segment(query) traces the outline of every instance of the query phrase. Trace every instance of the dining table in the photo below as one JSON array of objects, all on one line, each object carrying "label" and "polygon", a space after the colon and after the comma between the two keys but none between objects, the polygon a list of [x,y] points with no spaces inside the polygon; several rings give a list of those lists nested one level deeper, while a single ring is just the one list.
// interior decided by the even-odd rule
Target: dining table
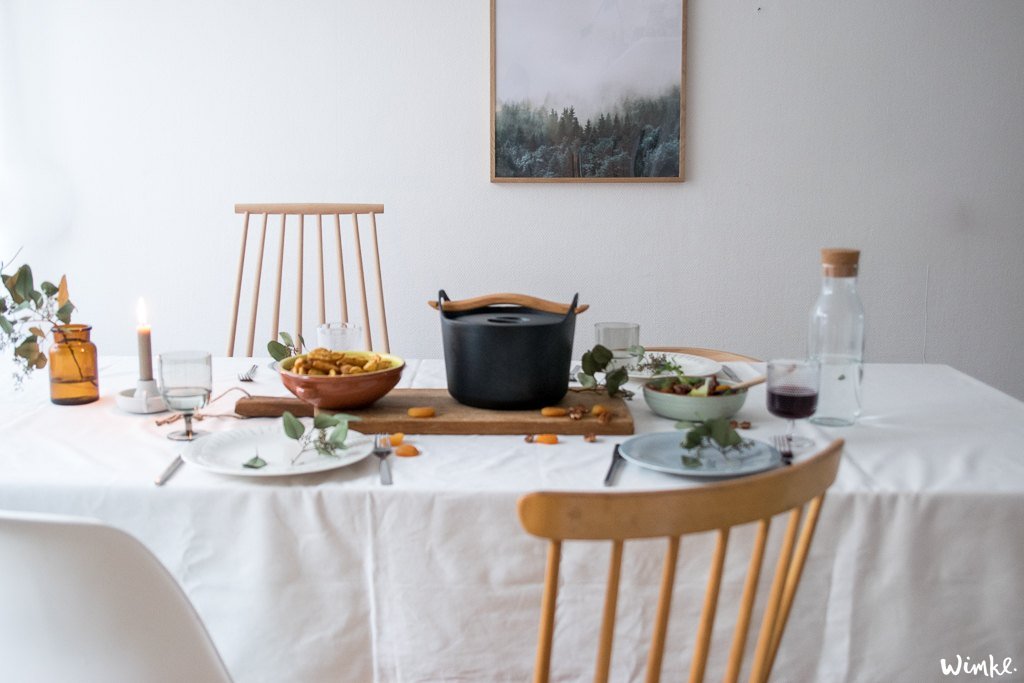
[{"label": "dining table", "polygon": [[[374,456],[329,469],[271,477],[215,472],[189,461],[161,487],[153,480],[180,454],[223,432],[283,429],[281,418],[233,418],[234,401],[242,395],[289,396],[268,358],[213,358],[214,397],[195,426],[208,434],[187,445],[165,438],[177,425],[156,424],[165,414],[134,414],[119,409],[115,395],[136,386],[137,358],[100,355],[100,400],[80,407],[51,404],[45,372],[37,372],[17,390],[7,381],[0,388],[0,509],[66,514],[97,519],[138,537],[172,573],[195,607],[237,683],[296,681],[525,681],[532,675],[547,543],[523,532],[516,515],[517,498],[536,490],[629,491],[705,486],[708,482],[624,463],[610,489],[603,484],[614,447],[632,436],[562,436],[554,446],[525,440],[525,435],[407,434],[419,456],[389,458],[394,484],[382,486]],[[796,431],[816,444],[795,454],[797,462],[839,437],[846,441],[839,473],[825,500],[811,552],[774,668],[773,681],[942,681],[944,666],[966,658],[1024,668],[1024,403],[946,365],[867,363],[863,375],[863,414],[852,428],[824,428],[800,420]],[[573,681],[592,677],[610,544],[565,543],[551,679]],[[612,664],[612,680],[642,679],[658,587],[663,540],[627,543]],[[683,542],[663,672],[666,681],[685,677],[714,544],[713,533]],[[732,534],[714,633],[729,640],[754,529],[742,528]],[[769,443],[787,424],[767,411],[764,385],[753,387],[735,419],[751,423],[740,435]],[[399,387],[444,388],[447,376],[441,359],[408,360]],[[638,434],[679,431],[676,423],[650,412],[636,384],[628,404]],[[707,679],[721,678],[727,645],[712,647]],[[763,364],[730,362],[726,365],[745,378],[764,372]],[[258,369],[251,383],[237,377],[254,364]]]}]

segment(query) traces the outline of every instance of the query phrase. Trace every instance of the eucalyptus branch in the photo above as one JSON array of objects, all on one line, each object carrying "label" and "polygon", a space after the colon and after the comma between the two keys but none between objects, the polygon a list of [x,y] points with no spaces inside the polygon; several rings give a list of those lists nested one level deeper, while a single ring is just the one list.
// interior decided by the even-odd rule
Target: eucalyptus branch
[{"label": "eucalyptus branch", "polygon": [[[582,371],[577,374],[577,378],[582,388],[578,391],[606,391],[609,397],[619,396],[631,399],[634,393],[621,387],[629,380],[627,367],[622,367],[609,371],[607,369],[614,359],[613,353],[607,348],[599,344],[589,351],[584,353],[582,359]],[[596,378],[596,374],[604,372],[604,384],[599,383]]]},{"label": "eucalyptus branch", "polygon": [[[10,275],[3,273],[3,266],[0,266],[0,278],[6,291],[0,293],[0,351],[12,345],[14,349],[14,359],[18,368],[14,375],[16,386],[20,387],[23,381],[32,371],[46,366],[47,358],[40,346],[56,327],[70,323],[71,315],[75,308],[68,298],[66,278],[62,277],[58,286],[44,280],[36,290],[31,269],[26,263]],[[72,357],[81,374],[81,367],[72,352]]]},{"label": "eucalyptus branch", "polygon": [[345,443],[349,430],[349,422],[361,420],[356,416],[340,413],[336,414],[318,413],[314,416],[313,428],[308,432],[302,422],[291,413],[287,411],[283,414],[283,425],[286,436],[299,442],[301,448],[290,463],[294,465],[302,454],[310,450],[314,450],[321,455],[328,457],[340,457],[338,451],[348,448]]}]

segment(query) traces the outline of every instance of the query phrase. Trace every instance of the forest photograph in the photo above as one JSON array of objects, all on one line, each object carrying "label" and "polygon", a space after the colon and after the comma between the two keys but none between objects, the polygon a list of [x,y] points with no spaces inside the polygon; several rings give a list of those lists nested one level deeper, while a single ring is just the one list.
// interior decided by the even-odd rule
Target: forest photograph
[{"label": "forest photograph", "polygon": [[683,148],[683,0],[492,0],[492,181],[537,181],[682,180]]}]

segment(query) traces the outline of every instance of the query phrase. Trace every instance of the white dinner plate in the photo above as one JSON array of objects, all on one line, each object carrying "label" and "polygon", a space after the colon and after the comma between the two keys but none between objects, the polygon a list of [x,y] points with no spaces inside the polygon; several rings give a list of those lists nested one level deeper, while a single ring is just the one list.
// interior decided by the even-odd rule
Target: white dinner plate
[{"label": "white dinner plate", "polygon": [[630,462],[650,470],[691,477],[734,477],[760,472],[778,467],[782,461],[779,451],[766,443],[754,440],[746,440],[747,446],[738,451],[728,451],[724,453],[714,448],[686,449],[681,445],[686,435],[683,431],[644,434],[627,440],[620,445],[619,450],[621,455]]},{"label": "white dinner plate", "polygon": [[[704,377],[716,374],[722,369],[722,364],[708,358],[689,354],[675,353],[647,352],[646,356],[663,356],[668,360],[683,368],[683,373],[687,376]],[[648,370],[642,371],[635,369],[635,363],[629,367],[628,372],[630,379],[644,382],[658,378],[675,376],[672,372],[653,373]]]},{"label": "white dinner plate", "polygon": [[[292,461],[301,448],[299,442],[286,436],[280,423],[207,434],[196,439],[181,455],[184,461],[212,472],[239,476],[264,477],[298,475],[335,469],[349,465],[362,460],[372,452],[373,446],[372,438],[350,429],[348,434],[345,449],[340,451],[337,457],[324,456],[311,449],[301,454],[293,465]],[[258,454],[268,465],[258,469],[245,467],[244,464]]]}]

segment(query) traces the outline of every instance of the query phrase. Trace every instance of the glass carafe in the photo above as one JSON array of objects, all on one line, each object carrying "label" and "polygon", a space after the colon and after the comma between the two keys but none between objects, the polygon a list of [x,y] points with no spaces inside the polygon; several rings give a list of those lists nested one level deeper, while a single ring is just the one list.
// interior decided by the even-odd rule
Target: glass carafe
[{"label": "glass carafe", "polygon": [[822,249],[822,282],[820,294],[810,316],[808,343],[809,356],[820,363],[820,388],[816,414],[809,420],[813,423],[831,427],[853,425],[861,412],[861,389],[865,326],[864,309],[857,290],[857,280],[860,251],[851,249]]}]

